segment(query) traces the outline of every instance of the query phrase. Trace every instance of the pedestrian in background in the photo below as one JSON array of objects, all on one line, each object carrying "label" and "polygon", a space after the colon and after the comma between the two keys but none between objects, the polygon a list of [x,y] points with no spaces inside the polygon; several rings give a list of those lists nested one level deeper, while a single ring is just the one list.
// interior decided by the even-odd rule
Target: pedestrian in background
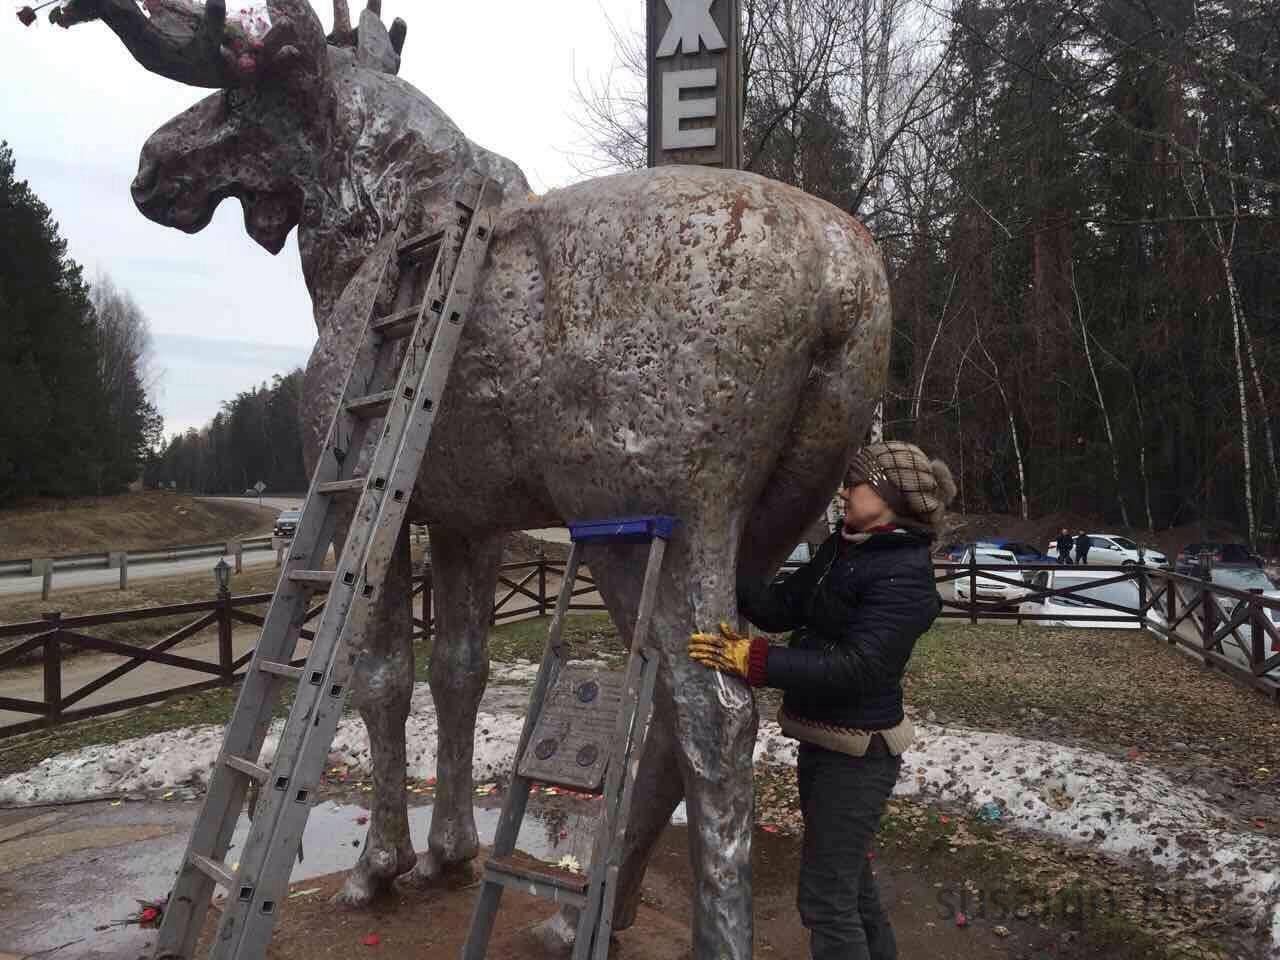
[{"label": "pedestrian in background", "polygon": [[1087,564],[1087,560],[1090,547],[1090,539],[1082,529],[1075,540],[1076,564]]},{"label": "pedestrian in background", "polygon": [[1062,528],[1060,535],[1056,543],[1060,563],[1070,565],[1073,539],[1069,532],[1066,528]]}]

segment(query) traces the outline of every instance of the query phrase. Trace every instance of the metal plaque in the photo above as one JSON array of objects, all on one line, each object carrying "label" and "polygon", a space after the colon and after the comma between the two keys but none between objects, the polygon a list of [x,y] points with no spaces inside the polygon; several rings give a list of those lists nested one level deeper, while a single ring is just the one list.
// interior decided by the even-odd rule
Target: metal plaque
[{"label": "metal plaque", "polygon": [[622,698],[624,674],[595,667],[570,665],[563,668],[547,699],[518,769],[520,775],[535,780],[583,790],[597,790],[601,788],[611,752],[616,721]]}]

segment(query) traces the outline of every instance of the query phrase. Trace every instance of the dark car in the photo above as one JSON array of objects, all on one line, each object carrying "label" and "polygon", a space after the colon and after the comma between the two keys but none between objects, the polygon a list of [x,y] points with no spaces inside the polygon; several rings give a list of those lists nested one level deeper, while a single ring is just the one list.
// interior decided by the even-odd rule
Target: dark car
[{"label": "dark car", "polygon": [[964,555],[966,550],[967,544],[960,542],[953,542],[946,545],[937,551],[937,555],[942,561],[954,563],[959,562]]},{"label": "dark car", "polygon": [[1019,564],[1058,564],[1057,558],[1047,555],[1028,543],[1007,538],[989,538],[979,542],[979,548],[987,547],[1012,552],[1015,556]]},{"label": "dark car", "polygon": [[300,510],[284,510],[276,519],[273,532],[276,537],[289,539],[293,537],[296,531],[300,517]]},{"label": "dark car", "polygon": [[1243,543],[1199,542],[1186,545],[1175,558],[1174,572],[1185,575],[1194,575],[1199,565],[1199,556],[1204,553],[1212,553],[1214,565],[1229,565],[1262,567],[1262,561]]}]

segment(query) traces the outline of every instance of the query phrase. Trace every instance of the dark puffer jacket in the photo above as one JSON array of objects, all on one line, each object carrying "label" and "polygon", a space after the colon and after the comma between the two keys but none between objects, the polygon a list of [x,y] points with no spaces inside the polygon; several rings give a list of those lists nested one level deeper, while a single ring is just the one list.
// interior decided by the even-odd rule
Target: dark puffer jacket
[{"label": "dark puffer jacket", "polygon": [[868,730],[887,729],[903,719],[902,678],[917,639],[929,628],[942,608],[934,580],[928,535],[899,530],[873,533],[862,543],[846,542],[838,532],[827,540],[810,563],[779,583],[739,591],[738,607],[752,623],[769,632],[794,631],[788,647],[769,646],[763,684],[785,690],[784,709],[793,716],[843,727]]}]

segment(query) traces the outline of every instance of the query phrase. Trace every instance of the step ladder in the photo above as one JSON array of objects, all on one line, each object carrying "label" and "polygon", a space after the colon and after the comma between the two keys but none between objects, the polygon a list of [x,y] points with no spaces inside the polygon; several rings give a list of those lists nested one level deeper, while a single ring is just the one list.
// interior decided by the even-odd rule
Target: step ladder
[{"label": "step ladder", "polygon": [[[647,644],[665,547],[677,521],[663,515],[570,523],[571,550],[516,754],[517,764],[503,806],[462,960],[484,960],[504,887],[512,887],[580,910],[572,960],[603,960],[607,958],[622,850],[638,762],[651,717],[658,662],[658,652]],[[586,546],[648,542],[649,548],[633,638],[625,671],[618,673],[570,663],[562,629]],[[597,828],[588,874],[575,873],[516,851],[516,841],[534,782],[603,796],[603,812]]]},{"label": "step ladder", "polygon": [[[399,228],[379,274],[380,292],[395,261],[399,277],[390,314],[375,318],[376,293],[291,544],[198,817],[164,913],[155,953],[156,958],[192,958],[217,886],[226,889],[226,900],[209,955],[212,960],[254,960],[263,956],[287,891],[290,874],[362,647],[366,621],[392,557],[490,239],[500,188],[492,181],[469,173],[452,201],[443,228],[405,239]],[[269,769],[259,758],[277,700],[288,683],[294,686],[294,700]],[[320,570],[333,539],[340,498],[357,498],[353,518],[334,571]],[[250,784],[259,791],[256,813],[236,864],[224,860]],[[312,593],[327,589],[328,597],[305,662],[293,658]],[[354,473],[366,436],[379,436],[365,476]]]}]

